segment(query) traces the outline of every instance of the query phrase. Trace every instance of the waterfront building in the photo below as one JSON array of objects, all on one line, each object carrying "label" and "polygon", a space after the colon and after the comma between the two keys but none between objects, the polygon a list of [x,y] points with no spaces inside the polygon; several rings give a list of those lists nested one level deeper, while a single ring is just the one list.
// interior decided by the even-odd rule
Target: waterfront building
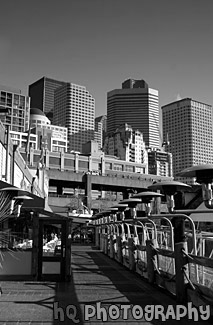
[{"label": "waterfront building", "polygon": [[106,155],[115,156],[124,161],[137,163],[142,165],[141,168],[137,167],[136,172],[140,173],[146,169],[145,173],[148,173],[148,155],[142,133],[138,130],[134,130],[131,126],[126,123],[117,128],[113,133],[107,135],[105,139],[104,146],[104,151]]},{"label": "waterfront building", "polygon": [[57,80],[50,78],[44,76],[40,79],[29,85],[29,95],[31,99],[31,107],[35,107],[38,108],[45,113],[51,121],[51,123],[53,118],[54,96],[54,90],[63,85],[67,83],[66,82]]},{"label": "waterfront building", "polygon": [[137,130],[143,133],[143,138],[145,142],[147,147],[159,147],[159,109],[158,90],[153,89],[149,87],[147,83],[143,80],[128,79],[122,83],[122,89],[117,89],[107,92],[107,133],[111,133],[115,131],[122,123],[126,123],[130,124],[133,130]]},{"label": "waterfront building", "polygon": [[106,136],[107,126],[107,116],[105,115],[101,115],[103,116],[96,117],[95,120],[95,133],[94,140],[98,141],[99,149],[103,148],[105,136]]},{"label": "waterfront building", "polygon": [[177,180],[176,174],[184,169],[195,165],[213,163],[213,145],[212,122],[212,106],[189,98],[185,98],[166,105],[162,106],[162,112],[163,134],[164,139],[169,138],[169,144],[166,149],[173,154],[173,170],[174,176]]},{"label": "waterfront building", "polygon": [[95,100],[93,97],[85,87],[71,83],[67,83],[60,87],[55,90],[54,103],[53,118],[53,122],[55,125],[59,125],[67,127],[68,131],[69,151],[82,151],[82,144],[94,139],[95,119]]},{"label": "waterfront building", "polygon": [[11,131],[18,132],[24,132],[28,129],[29,125],[30,98],[27,96],[22,94],[21,90],[17,89],[13,89],[9,87],[4,86],[0,86],[0,119],[4,126],[9,128]]}]

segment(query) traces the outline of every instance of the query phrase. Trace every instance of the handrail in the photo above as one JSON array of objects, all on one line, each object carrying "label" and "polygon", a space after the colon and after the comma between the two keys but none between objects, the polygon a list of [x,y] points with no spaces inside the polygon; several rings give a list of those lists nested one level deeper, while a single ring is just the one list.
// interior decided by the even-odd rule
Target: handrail
[{"label": "handrail", "polygon": [[173,212],[172,214],[154,214],[153,213],[152,218],[160,217],[159,218],[165,217],[168,218],[181,218],[186,219],[190,222],[192,230],[193,240],[193,247],[195,255],[197,255],[196,238],[196,232],[195,225],[192,219],[193,218],[191,218],[185,214],[178,213],[174,212],[176,213]]}]

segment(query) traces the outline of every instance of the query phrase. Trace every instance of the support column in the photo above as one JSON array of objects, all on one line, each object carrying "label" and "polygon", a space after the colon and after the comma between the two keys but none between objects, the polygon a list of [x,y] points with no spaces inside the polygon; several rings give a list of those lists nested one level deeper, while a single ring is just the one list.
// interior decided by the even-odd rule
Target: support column
[{"label": "support column", "polygon": [[175,264],[176,284],[176,299],[178,303],[185,304],[187,301],[187,284],[188,282],[184,274],[184,270],[187,274],[188,270],[187,263],[187,258],[184,256],[183,251],[187,252],[187,243],[185,242],[178,242],[180,243],[175,243],[175,251],[174,249],[175,255]]},{"label": "support column", "polygon": [[154,264],[156,263],[157,265],[157,260],[155,251],[154,251],[153,247],[155,247],[155,241],[153,240],[147,240],[146,243],[146,247],[147,261],[147,265],[148,279],[149,283],[155,283],[155,268]]},{"label": "support column", "polygon": [[66,237],[65,241],[66,253],[65,272],[65,281],[70,281],[71,275],[71,226],[72,220],[70,219],[66,221]]},{"label": "support column", "polygon": [[92,156],[89,156],[89,171],[92,171],[93,167],[92,169]]},{"label": "support column", "polygon": [[38,274],[39,253],[39,214],[38,212],[34,212],[33,215],[33,223],[32,242],[32,275],[35,280],[37,280]]},{"label": "support column", "polygon": [[75,172],[78,173],[79,169],[79,155],[77,154],[75,154]]},{"label": "support column", "polygon": [[61,152],[60,155],[60,167],[61,171],[64,171],[64,152]]},{"label": "support column", "polygon": [[100,247],[100,229],[97,225],[95,228],[95,245],[98,247]]},{"label": "support column", "polygon": [[133,238],[128,238],[128,245],[129,261],[129,268],[131,271],[135,271],[136,267],[135,259],[134,250],[134,242]]},{"label": "support column", "polygon": [[92,205],[92,194],[91,196],[92,188],[92,178],[90,174],[85,174],[83,177],[85,184],[85,198],[86,204],[85,204],[87,207],[89,211],[91,211]]},{"label": "support column", "polygon": [[123,261],[122,246],[122,241],[121,236],[117,236],[116,238],[117,248],[117,255],[118,263],[119,261],[122,265]]},{"label": "support column", "polygon": [[187,291],[186,286],[188,282],[184,274],[185,271],[188,275],[188,270],[187,259],[184,255],[184,250],[187,254],[187,245],[185,231],[185,221],[183,218],[175,217],[172,219],[172,223],[174,228],[174,241],[175,249],[174,247],[175,257],[175,263],[176,285],[176,299],[178,303],[182,303],[183,304],[187,302]]},{"label": "support column", "polygon": [[101,158],[101,173],[103,177],[105,174],[105,157],[103,152],[103,156]]}]

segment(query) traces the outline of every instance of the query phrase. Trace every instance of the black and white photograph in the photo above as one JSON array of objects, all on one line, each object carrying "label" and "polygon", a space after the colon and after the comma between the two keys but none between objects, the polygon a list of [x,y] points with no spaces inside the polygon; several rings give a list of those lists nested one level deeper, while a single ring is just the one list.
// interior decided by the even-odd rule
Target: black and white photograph
[{"label": "black and white photograph", "polygon": [[190,324],[213,325],[213,0],[66,0],[0,0],[0,325],[58,325],[63,324],[96,325],[100,324],[181,325]]}]

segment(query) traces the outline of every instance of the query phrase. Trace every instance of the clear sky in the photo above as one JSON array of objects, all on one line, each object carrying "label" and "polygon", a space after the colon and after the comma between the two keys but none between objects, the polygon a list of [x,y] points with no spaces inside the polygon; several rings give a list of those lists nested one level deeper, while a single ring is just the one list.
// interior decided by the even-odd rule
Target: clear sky
[{"label": "clear sky", "polygon": [[68,81],[85,86],[96,99],[96,116],[106,113],[106,99],[107,91],[121,87],[121,83],[127,78],[145,79],[151,88],[159,89],[160,105],[164,105],[179,98],[190,97],[196,100],[213,105],[213,0],[71,0],[2,0],[0,8],[0,84],[17,88],[27,94],[29,85],[43,76],[51,77],[59,80]]}]

